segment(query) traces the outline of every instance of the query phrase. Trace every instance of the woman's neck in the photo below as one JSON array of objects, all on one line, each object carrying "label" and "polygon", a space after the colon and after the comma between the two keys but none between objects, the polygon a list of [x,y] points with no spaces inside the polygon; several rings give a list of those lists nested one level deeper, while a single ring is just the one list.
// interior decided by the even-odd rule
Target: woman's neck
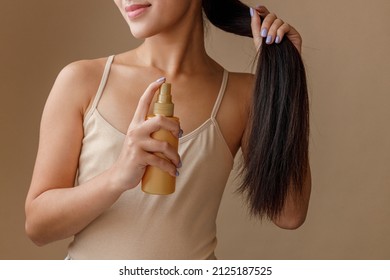
[{"label": "woman's neck", "polygon": [[203,71],[213,63],[211,59],[207,54],[205,49],[203,23],[201,16],[197,19],[188,20],[168,32],[158,34],[154,36],[147,38],[141,46],[136,49],[136,54],[139,60],[144,66],[153,67],[160,70],[165,76],[174,77],[183,74],[190,74],[196,72]]}]

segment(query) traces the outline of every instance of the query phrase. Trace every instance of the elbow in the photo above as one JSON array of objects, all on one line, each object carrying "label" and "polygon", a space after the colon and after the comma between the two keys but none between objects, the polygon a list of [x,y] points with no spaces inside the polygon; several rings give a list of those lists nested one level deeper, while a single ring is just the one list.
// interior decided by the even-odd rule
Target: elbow
[{"label": "elbow", "polygon": [[45,230],[45,226],[40,223],[39,220],[40,220],[35,213],[35,212],[32,206],[26,202],[25,207],[25,232],[27,237],[36,245],[40,247],[46,245],[50,242],[47,238],[47,230]]},{"label": "elbow", "polygon": [[279,217],[275,219],[273,219],[273,223],[280,228],[288,230],[295,230],[301,227],[304,223],[306,219],[306,214],[304,215],[298,215],[286,217]]},{"label": "elbow", "polygon": [[49,243],[44,237],[43,239],[43,234],[38,230],[36,226],[32,225],[32,224],[26,217],[25,226],[25,231],[28,238],[36,245],[40,247],[41,247]]}]

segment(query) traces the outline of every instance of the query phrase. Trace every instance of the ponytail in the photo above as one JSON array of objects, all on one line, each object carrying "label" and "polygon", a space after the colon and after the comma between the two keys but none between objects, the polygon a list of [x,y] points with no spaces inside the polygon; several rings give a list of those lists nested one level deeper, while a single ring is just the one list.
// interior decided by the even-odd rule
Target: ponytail
[{"label": "ponytail", "polygon": [[[271,219],[276,218],[282,211],[288,192],[293,191],[300,193],[303,187],[304,181],[308,168],[309,109],[305,69],[299,52],[289,39],[285,36],[279,44],[266,44],[264,38],[260,49],[255,77],[255,83],[248,127],[248,140],[245,144],[245,149],[242,173],[243,179],[239,192],[246,194],[251,213],[261,218],[265,216]],[[249,7],[237,0],[203,0],[203,9],[210,22],[222,30],[242,36],[252,37],[251,22]]]}]

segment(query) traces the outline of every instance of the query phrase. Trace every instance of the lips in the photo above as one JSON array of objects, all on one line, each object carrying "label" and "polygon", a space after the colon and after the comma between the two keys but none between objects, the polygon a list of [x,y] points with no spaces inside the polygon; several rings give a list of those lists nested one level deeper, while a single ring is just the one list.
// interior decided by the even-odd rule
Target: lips
[{"label": "lips", "polygon": [[135,11],[139,9],[146,8],[151,6],[151,4],[132,4],[134,5],[126,6],[125,8],[126,12],[130,12]]},{"label": "lips", "polygon": [[139,16],[147,10],[151,5],[152,4],[133,4],[128,6],[127,7],[126,5],[125,10],[127,14],[130,19],[133,19]]}]

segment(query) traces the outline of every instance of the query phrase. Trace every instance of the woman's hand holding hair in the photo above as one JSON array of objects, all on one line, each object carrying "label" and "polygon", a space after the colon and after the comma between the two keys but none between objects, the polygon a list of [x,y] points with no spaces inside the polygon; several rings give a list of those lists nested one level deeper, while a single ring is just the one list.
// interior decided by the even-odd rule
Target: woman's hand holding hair
[{"label": "woman's hand holding hair", "polygon": [[[302,223],[307,211],[308,196],[299,196],[299,194],[310,194],[310,188],[308,166],[309,114],[308,98],[305,68],[300,54],[302,42],[301,36],[295,29],[262,6],[250,8],[240,0],[202,0],[204,12],[211,23],[223,30],[234,34],[253,38],[255,46],[259,52],[255,74],[253,91],[247,129],[242,140],[243,146],[244,162],[242,170],[243,179],[239,191],[245,194],[252,213],[257,216],[272,218],[280,227],[293,228]],[[292,216],[294,221],[290,223]]]},{"label": "woman's hand holding hair", "polygon": [[[168,119],[163,116],[158,116],[146,120],[147,115],[155,93],[165,80],[164,77],[150,84],[140,99],[132,121],[129,126],[121,152],[118,159],[111,169],[114,182],[112,183],[122,191],[136,187],[141,180],[148,165],[157,167],[167,172],[173,176],[177,176],[177,170],[180,166],[180,157],[173,147],[166,142],[156,140],[151,137],[152,133],[162,129],[169,131],[178,138],[179,136],[180,126],[177,121]],[[159,157],[153,153],[162,153],[168,160]]]},{"label": "woman's hand holding hair", "polygon": [[[264,37],[266,44],[280,43],[285,35],[287,36],[297,49],[301,53],[302,39],[300,35],[295,28],[290,25],[277,17],[275,13],[270,13],[268,9],[264,6],[259,6],[255,8],[251,8],[250,12],[252,17],[251,25],[255,46],[258,51],[262,43]],[[265,20],[261,20],[260,16]]]}]

